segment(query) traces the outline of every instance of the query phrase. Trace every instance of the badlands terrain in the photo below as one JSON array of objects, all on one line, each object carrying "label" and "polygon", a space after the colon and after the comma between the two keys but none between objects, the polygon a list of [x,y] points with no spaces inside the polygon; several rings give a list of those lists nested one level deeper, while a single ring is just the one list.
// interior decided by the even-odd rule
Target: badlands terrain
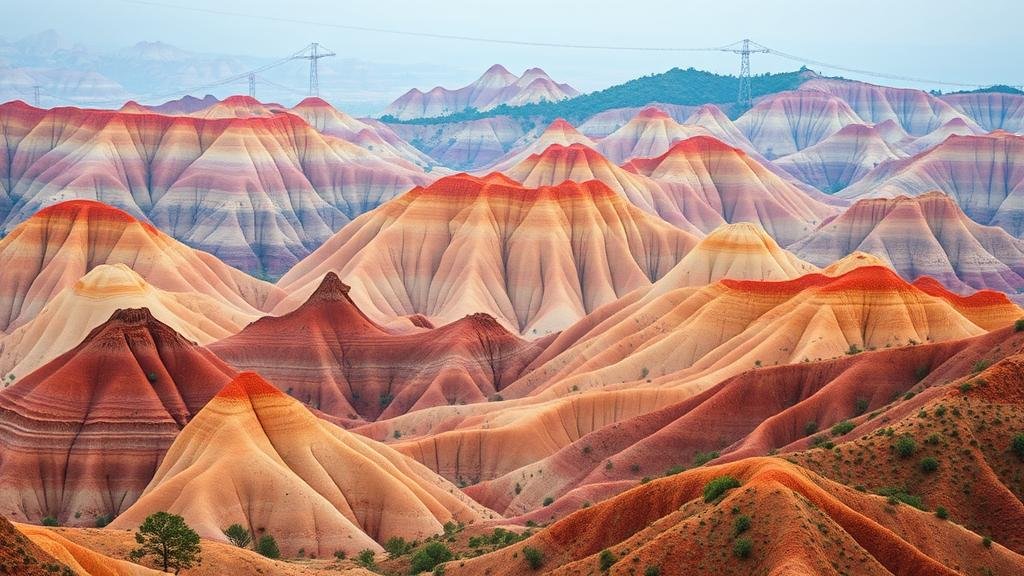
[{"label": "badlands terrain", "polygon": [[496,64],[468,86],[407,91],[377,117],[355,117],[316,97],[287,106],[244,96],[195,98],[108,108],[36,107],[14,99],[0,106],[0,574],[150,575],[177,568],[135,553],[148,524],[169,514],[184,523],[200,554],[180,574],[714,575],[1024,575],[1024,142],[1024,93],[1008,87],[942,94],[821,76],[808,70],[756,77],[750,108],[734,104],[736,78],[677,69],[585,95],[534,67],[518,75]]}]

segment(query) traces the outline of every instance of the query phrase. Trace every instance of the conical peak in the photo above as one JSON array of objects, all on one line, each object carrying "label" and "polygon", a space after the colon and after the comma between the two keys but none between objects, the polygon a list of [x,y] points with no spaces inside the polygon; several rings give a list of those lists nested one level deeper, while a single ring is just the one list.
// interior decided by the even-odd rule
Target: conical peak
[{"label": "conical peak", "polygon": [[603,157],[600,153],[586,145],[581,143],[573,143],[566,145],[559,143],[552,143],[540,153],[531,155],[528,160],[535,161],[539,161],[554,160],[562,157],[575,158],[579,155],[592,162],[595,161],[608,163],[607,159]]},{"label": "conical peak", "polygon": [[545,130],[545,134],[552,133],[561,133],[574,134],[578,133],[575,127],[573,127],[567,120],[560,118],[556,118]]},{"label": "conical peak", "polygon": [[666,120],[671,119],[671,116],[661,109],[654,106],[649,106],[640,111],[635,118],[642,120]]},{"label": "conical peak", "polygon": [[118,296],[128,294],[140,294],[146,292],[149,286],[143,278],[123,263],[111,264],[106,264],[95,267],[77,281],[73,290],[80,295],[92,297],[99,297]]},{"label": "conical peak", "polygon": [[757,247],[772,251],[780,249],[777,244],[758,224],[747,222],[738,222],[719,226],[698,243],[697,249],[713,251],[731,251],[750,252],[752,247]]},{"label": "conical peak", "polygon": [[331,301],[345,300],[350,301],[348,295],[350,291],[350,286],[341,281],[335,272],[331,271],[326,274],[318,287],[308,300]]},{"label": "conical peak", "polygon": [[333,107],[326,101],[319,97],[310,96],[305,98],[295,106],[296,109],[309,108],[320,108],[333,109]]},{"label": "conical peak", "polygon": [[287,396],[254,372],[242,372],[220,390],[214,399],[218,399],[235,402],[240,401],[249,401],[253,399],[270,397],[275,398],[283,398]]}]

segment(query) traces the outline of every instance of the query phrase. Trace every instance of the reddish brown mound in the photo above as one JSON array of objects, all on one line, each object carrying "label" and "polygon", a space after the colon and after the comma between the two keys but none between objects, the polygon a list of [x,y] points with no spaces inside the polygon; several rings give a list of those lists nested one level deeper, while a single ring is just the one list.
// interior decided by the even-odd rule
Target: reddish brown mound
[{"label": "reddish brown mound", "polygon": [[967,372],[979,357],[997,355],[991,351],[998,346],[1006,355],[1024,344],[1024,336],[1006,329],[966,340],[865,353],[824,362],[806,363],[752,370],[729,379],[688,400],[596,430],[538,462],[466,489],[468,494],[493,509],[516,516],[537,509],[548,496],[558,500],[548,513],[571,509],[587,498],[603,498],[618,492],[640,478],[658,476],[669,470],[679,470],[717,457],[724,461],[769,453],[773,450],[806,447],[807,438],[820,430],[826,434],[837,423],[883,407],[910,390],[949,380],[953,375]]},{"label": "reddish brown mound", "polygon": [[82,343],[0,392],[0,485],[0,514],[35,524],[48,515],[65,524],[93,524],[99,517],[110,519],[137,499],[155,472],[158,462],[181,428],[232,377],[233,371],[210,352],[185,339],[169,327],[154,319],[146,309],[118,310],[109,321],[94,329]]},{"label": "reddish brown mound", "polygon": [[439,328],[407,334],[392,334],[366,317],[348,296],[349,288],[333,273],[329,273],[305,304],[287,315],[261,319],[234,336],[213,344],[210,349],[239,369],[257,371],[281,389],[314,408],[343,419],[368,420],[391,417],[427,407],[487,401],[515,380],[543,348],[543,343],[525,341],[508,332],[487,314],[474,314]]},{"label": "reddish brown mound", "polygon": [[[643,485],[607,501],[579,511],[518,544],[478,558],[446,565],[446,574],[521,574],[530,572],[527,546],[539,552],[539,572],[555,574],[593,574],[600,570],[602,555],[615,562],[606,572],[615,575],[654,573],[662,575],[715,574],[761,574],[830,575],[851,574],[951,575],[967,571],[980,574],[987,568],[996,573],[1018,573],[1024,569],[1024,558],[998,544],[983,547],[981,536],[909,506],[891,506],[884,497],[862,493],[779,459],[757,458],[735,463],[694,470]],[[708,502],[703,494],[714,478],[732,477],[741,485]],[[738,542],[749,541],[746,557],[740,557]]]},{"label": "reddish brown mound", "polygon": [[75,574],[70,568],[59,562],[20,532],[6,518],[0,517],[0,574],[15,574],[21,576],[52,576],[57,573],[63,576],[70,576]]}]

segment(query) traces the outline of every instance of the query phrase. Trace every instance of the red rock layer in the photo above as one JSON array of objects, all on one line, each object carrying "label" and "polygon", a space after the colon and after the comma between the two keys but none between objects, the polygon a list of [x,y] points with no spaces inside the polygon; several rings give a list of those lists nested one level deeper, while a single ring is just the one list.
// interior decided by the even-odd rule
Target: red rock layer
[{"label": "red rock layer", "polygon": [[349,297],[349,288],[331,271],[302,307],[283,316],[263,318],[236,335],[211,346],[211,350],[239,369],[255,371],[303,403],[339,418],[355,420],[386,418],[429,407],[484,402],[495,397],[506,386],[516,379],[540,352],[543,346],[518,339],[485,314],[474,314],[439,328],[402,335],[392,334],[363,315]]},{"label": "red rock layer", "polygon": [[210,352],[191,343],[141,309],[120,310],[95,330],[77,347],[0,391],[0,502],[0,514],[33,524],[50,515],[64,524],[92,525],[98,517],[113,518],[139,497],[177,433],[231,377],[234,371]]}]

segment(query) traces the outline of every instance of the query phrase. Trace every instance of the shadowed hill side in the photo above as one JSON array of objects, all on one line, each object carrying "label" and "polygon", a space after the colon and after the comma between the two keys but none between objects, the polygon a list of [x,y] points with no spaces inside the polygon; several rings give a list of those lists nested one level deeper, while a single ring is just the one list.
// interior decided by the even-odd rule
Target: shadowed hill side
[{"label": "shadowed hill side", "polygon": [[338,418],[360,420],[386,418],[427,407],[483,402],[496,397],[504,387],[513,382],[542,350],[543,344],[527,342],[510,333],[485,313],[471,315],[439,328],[395,335],[369,320],[349,298],[349,288],[331,271],[303,305],[284,316],[261,318],[236,335],[211,345],[210,350],[239,369],[255,371],[300,401]]},{"label": "shadowed hill side", "polygon": [[39,522],[48,515],[65,524],[91,525],[102,516],[108,520],[126,508],[140,495],[154,473],[160,459],[184,424],[233,376],[233,370],[208,351],[193,344],[156,319],[145,309],[117,310],[108,321],[94,329],[82,343],[0,392],[0,444],[4,456],[0,460],[0,514],[25,522]]}]

